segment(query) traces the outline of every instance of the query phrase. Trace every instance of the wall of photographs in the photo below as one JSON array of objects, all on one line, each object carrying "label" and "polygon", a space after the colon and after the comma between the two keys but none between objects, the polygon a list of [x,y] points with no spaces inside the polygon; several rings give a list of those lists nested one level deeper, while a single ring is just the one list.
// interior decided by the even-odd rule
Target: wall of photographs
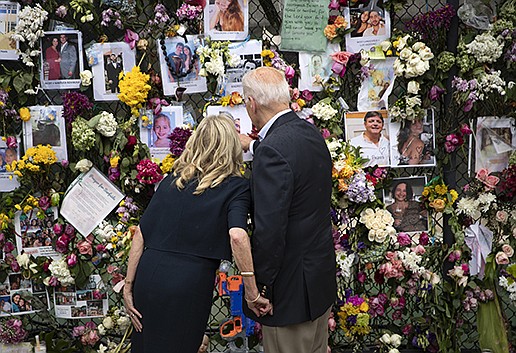
[{"label": "wall of photographs", "polygon": [[[315,103],[329,96],[324,83],[334,78],[339,83],[334,96],[339,103],[338,120],[342,140],[361,148],[361,156],[369,160],[362,167],[387,167],[392,182],[379,192],[379,198],[391,215],[396,233],[407,233],[416,244],[423,233],[436,232],[453,242],[446,215],[429,212],[425,206],[424,187],[436,176],[443,175],[449,187],[458,189],[467,184],[479,171],[500,172],[506,168],[516,144],[514,119],[483,115],[473,116],[443,99],[426,106],[416,120],[393,119],[394,102],[408,90],[395,71],[396,57],[378,54],[384,41],[389,40],[414,16],[438,9],[445,5],[445,1],[409,2],[403,10],[388,1],[352,1],[338,10],[350,30],[343,34],[341,43],[330,43],[321,31],[304,31],[311,26],[324,29],[328,22],[328,1],[301,1],[237,0],[240,15],[230,28],[221,15],[220,1],[208,0],[203,12],[193,20],[185,19],[186,35],[164,36],[180,29],[171,26],[176,8],[152,2],[102,0],[91,21],[80,20],[87,12],[72,17],[72,9],[58,1],[41,28],[44,34],[37,42],[40,53],[32,58],[33,66],[22,65],[17,51],[27,45],[9,39],[25,4],[0,0],[0,59],[7,70],[12,70],[10,86],[23,86],[13,82],[17,72],[33,72],[35,78],[23,89],[9,91],[9,99],[18,117],[20,108],[29,107],[30,120],[21,121],[2,110],[3,120],[17,122],[4,128],[0,145],[0,170],[1,212],[10,218],[5,227],[15,249],[4,248],[1,271],[7,275],[0,285],[0,318],[22,317],[31,337],[40,332],[61,331],[61,338],[79,351],[85,351],[87,346],[71,335],[74,329],[92,321],[99,325],[123,306],[120,293],[131,228],[136,223],[151,195],[154,185],[141,182],[137,175],[137,165],[143,160],[151,160],[160,168],[167,163],[171,150],[168,136],[177,128],[187,125],[194,126],[204,114],[226,113],[233,117],[238,132],[251,135],[254,129],[243,105],[221,100],[235,92],[242,93],[242,76],[248,71],[268,64],[263,49],[275,50],[272,66],[295,67],[296,73],[291,82],[293,88],[310,91]],[[44,178],[35,177],[30,184],[8,170],[5,165],[21,160],[29,149],[48,144],[55,153],[56,163]],[[151,88],[148,98],[139,110],[139,119],[131,119],[131,108],[119,100],[121,79],[137,65],[150,75]],[[207,35],[214,41],[229,41],[227,52],[240,60],[233,66],[224,58],[224,75],[205,74],[207,66],[196,53],[207,45]],[[224,351],[228,343],[217,337],[218,323],[229,316],[228,305],[214,294],[214,304],[207,331],[211,339],[209,351]],[[447,155],[444,151],[445,135],[456,130],[463,123],[468,123],[475,132],[463,141],[465,154]],[[363,51],[369,54],[369,71],[363,76],[346,63],[336,68],[336,58],[343,53],[356,54]],[[72,105],[86,107],[79,113],[92,131],[90,148],[85,148],[87,133],[77,134],[76,116],[70,117],[70,99],[76,99]],[[335,352],[354,346],[342,329],[331,332],[331,345]],[[371,316],[371,326],[377,332],[392,325],[401,328],[400,318]],[[9,254],[31,255],[34,271],[31,276],[30,265],[13,270]],[[48,268],[50,262],[52,258],[54,272],[60,265],[72,270],[57,283],[49,283]],[[373,300],[375,293],[386,289],[388,285],[367,282],[357,286]],[[100,132],[99,122],[110,114],[117,122],[116,133]],[[464,349],[479,348],[473,329],[464,334],[459,345]],[[97,349],[109,339],[119,339],[125,334],[116,327],[91,345]],[[502,297],[505,313],[512,331],[516,326],[516,315],[510,301]],[[313,10],[301,27],[296,18],[303,15],[303,6]],[[59,199],[52,207],[39,200],[59,193]],[[370,345],[377,345],[378,337],[371,335],[363,340]],[[36,204],[26,208],[28,195],[36,198]],[[311,117],[307,109],[299,109],[300,118]],[[91,85],[86,85],[85,70],[91,71]],[[82,93],[86,99],[68,96],[71,92]],[[251,337],[249,342],[257,352],[256,337]],[[130,12],[135,8],[142,14],[136,19]],[[252,162],[252,154],[244,153],[244,161]],[[370,133],[379,138],[377,143],[371,143]],[[474,329],[475,317],[471,314],[468,318]],[[102,252],[91,244],[105,246]],[[348,283],[339,283],[343,293]],[[404,347],[414,347],[407,338]],[[69,11],[62,17],[62,5]],[[165,14],[173,15],[160,22]],[[21,96],[24,103],[16,103]]]}]

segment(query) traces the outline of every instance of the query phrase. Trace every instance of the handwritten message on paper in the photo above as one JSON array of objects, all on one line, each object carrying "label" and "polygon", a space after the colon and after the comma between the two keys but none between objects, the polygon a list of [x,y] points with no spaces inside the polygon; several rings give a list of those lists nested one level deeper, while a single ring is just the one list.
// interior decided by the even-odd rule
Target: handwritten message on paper
[{"label": "handwritten message on paper", "polygon": [[82,175],[74,182],[64,198],[61,208],[61,215],[69,221],[83,236],[87,236],[118,204],[125,197],[116,186],[106,177],[95,168],[91,168],[86,174]]},{"label": "handwritten message on paper", "polygon": [[281,50],[308,51],[325,52],[327,41],[323,32],[328,20],[328,0],[285,0],[281,36]]}]

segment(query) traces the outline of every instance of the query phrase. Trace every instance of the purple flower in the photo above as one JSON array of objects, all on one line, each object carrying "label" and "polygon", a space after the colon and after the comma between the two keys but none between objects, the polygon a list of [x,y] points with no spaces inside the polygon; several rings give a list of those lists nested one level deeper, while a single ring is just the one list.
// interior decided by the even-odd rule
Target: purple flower
[{"label": "purple flower", "polygon": [[424,246],[428,245],[429,241],[429,237],[427,233],[426,232],[422,232],[420,235],[419,240],[419,244]]},{"label": "purple flower", "polygon": [[395,321],[397,320],[401,320],[402,318],[403,313],[402,310],[395,310],[392,315],[392,319]]},{"label": "purple flower", "polygon": [[54,224],[53,228],[53,232],[57,235],[58,235],[58,236],[62,234],[63,230],[64,230],[62,224],[58,223]]},{"label": "purple flower", "polygon": [[331,0],[330,4],[328,6],[329,9],[332,10],[338,10],[340,9],[340,5],[338,0]]},{"label": "purple flower", "polygon": [[58,17],[63,18],[67,15],[67,9],[63,4],[56,9],[56,12],[55,12]]},{"label": "purple flower", "polygon": [[470,99],[468,99],[465,104],[463,108],[464,113],[465,112],[468,112],[472,109],[474,101]]},{"label": "purple flower", "polygon": [[69,238],[64,234],[57,239],[56,244],[56,251],[60,252],[61,253],[66,253],[68,250]]},{"label": "purple flower", "polygon": [[50,198],[47,196],[43,196],[39,198],[38,203],[39,208],[40,208],[44,211],[46,211],[50,206]]},{"label": "purple flower", "polygon": [[313,98],[313,94],[308,90],[303,90],[301,94],[301,97],[306,101],[311,101]]},{"label": "purple flower", "polygon": [[11,270],[14,272],[19,272],[20,270],[20,268],[19,264],[15,258],[10,264]]},{"label": "purple flower", "polygon": [[0,245],[3,244],[4,240],[5,242],[5,237],[4,233],[0,233]]},{"label": "purple flower", "polygon": [[407,246],[411,244],[411,240],[410,236],[406,233],[402,232],[400,232],[397,237],[397,240],[400,246]]},{"label": "purple flower", "polygon": [[177,126],[172,132],[168,138],[171,140],[170,147],[170,152],[176,157],[180,156],[184,150],[186,143],[192,134],[192,131],[189,129],[183,129]]},{"label": "purple flower", "polygon": [[364,283],[366,280],[366,274],[364,272],[360,271],[357,275],[357,279],[360,283]]},{"label": "purple flower", "polygon": [[56,287],[60,285],[60,283],[58,279],[56,277],[52,276],[51,276],[49,280],[49,285],[53,287]]},{"label": "purple flower", "polygon": [[432,86],[428,94],[428,97],[434,102],[440,99],[443,94],[446,91],[437,85],[433,85],[435,86]]},{"label": "purple flower", "polygon": [[67,166],[68,168],[69,162],[68,160],[67,160],[62,160],[61,163],[62,167],[66,168]]},{"label": "purple flower", "polygon": [[450,4],[431,12],[426,13],[413,17],[406,25],[407,29],[411,31],[418,32],[423,40],[436,40],[441,32],[440,30],[445,30],[449,29],[452,19],[455,15],[456,11]]},{"label": "purple flower", "polygon": [[6,253],[11,253],[15,248],[15,247],[13,243],[8,241],[4,244],[3,251]]},{"label": "purple flower", "polygon": [[21,320],[17,319],[10,319],[0,324],[0,342],[9,345],[13,344],[14,345],[23,342],[27,335],[27,331],[23,328],[23,324]]},{"label": "purple flower", "polygon": [[64,108],[63,112],[63,116],[66,120],[69,125],[74,121],[77,116],[80,116],[88,120],[91,115],[93,104],[91,103],[86,95],[76,92],[71,92],[63,94],[63,104]]},{"label": "purple flower", "polygon": [[18,147],[16,137],[14,136],[8,136],[6,140],[7,147],[10,148],[16,148]]},{"label": "purple flower", "polygon": [[76,254],[72,253],[73,254],[68,255],[66,260],[69,267],[72,267],[76,265],[78,260]]},{"label": "purple flower", "polygon": [[67,224],[65,227],[64,233],[71,239],[75,236],[75,229],[71,224]]}]

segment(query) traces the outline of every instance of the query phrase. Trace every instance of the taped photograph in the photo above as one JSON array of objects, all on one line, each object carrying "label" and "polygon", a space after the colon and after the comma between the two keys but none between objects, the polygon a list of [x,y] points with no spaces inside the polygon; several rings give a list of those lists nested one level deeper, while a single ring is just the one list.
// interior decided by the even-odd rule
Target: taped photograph
[{"label": "taped photograph", "polygon": [[499,172],[508,167],[509,159],[511,154],[516,148],[516,130],[513,118],[503,117],[479,117],[477,121],[475,137],[475,172],[485,169],[489,172]]},{"label": "taped photograph", "polygon": [[204,21],[205,35],[209,36],[214,40],[242,40],[246,38],[248,34],[249,20],[249,4],[248,0],[209,0],[207,5],[204,10]]},{"label": "taped photograph", "polygon": [[20,6],[17,2],[4,1],[0,1],[0,60],[18,60],[19,56],[16,51],[19,47],[19,43],[11,38],[11,36],[14,32],[18,19],[18,14],[20,10]]}]

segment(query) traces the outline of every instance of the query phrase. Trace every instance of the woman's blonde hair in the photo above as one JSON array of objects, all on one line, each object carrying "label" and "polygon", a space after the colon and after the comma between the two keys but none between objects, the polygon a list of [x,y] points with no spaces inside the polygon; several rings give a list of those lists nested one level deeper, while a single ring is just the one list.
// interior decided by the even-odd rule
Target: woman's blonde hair
[{"label": "woman's blonde hair", "polygon": [[238,0],[231,0],[227,10],[222,14],[222,31],[244,31],[244,19],[242,10],[239,4]]},{"label": "woman's blonde hair", "polygon": [[199,180],[194,194],[201,194],[208,188],[213,188],[220,184],[229,176],[241,176],[240,167],[243,163],[242,150],[234,122],[228,115],[223,114],[209,116],[203,119],[198,126],[195,132],[188,140],[184,151],[179,158],[174,164],[175,183],[178,189],[183,189],[189,181],[195,178]]}]

